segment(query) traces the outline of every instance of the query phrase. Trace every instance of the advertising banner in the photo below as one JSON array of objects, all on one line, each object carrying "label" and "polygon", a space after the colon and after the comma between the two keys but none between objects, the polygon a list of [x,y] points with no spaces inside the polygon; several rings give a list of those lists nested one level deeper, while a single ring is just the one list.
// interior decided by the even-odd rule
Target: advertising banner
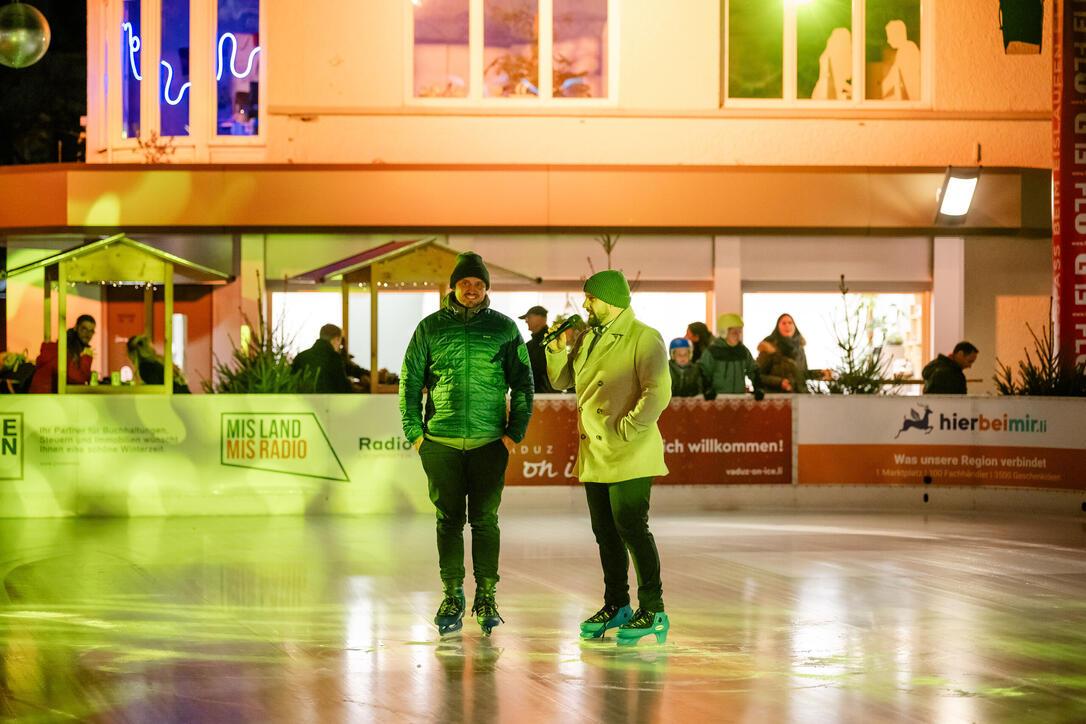
[{"label": "advertising banner", "polygon": [[966,486],[1014,486],[1086,490],[1086,436],[1083,425],[1083,402],[1071,399],[979,398],[930,397],[882,397],[878,398],[810,397],[799,400],[798,431],[798,484],[944,484]]},{"label": "advertising banner", "polygon": [[[403,437],[397,398],[391,395],[174,395],[72,395],[7,396],[0,399],[0,516],[268,514],[393,512],[430,509],[426,480],[417,453]],[[722,399],[712,402],[676,399],[660,419],[670,473],[660,484],[791,483],[791,405],[787,399],[766,400]],[[527,438],[513,452],[507,474],[508,485],[572,485],[573,475],[577,436],[576,401],[567,395],[538,398]]]},{"label": "advertising banner", "polygon": [[0,515],[9,517],[74,515],[225,515],[388,512],[430,509],[427,487],[416,453],[402,436],[395,396],[271,395],[72,395],[13,395],[0,398]]},{"label": "advertising banner", "polygon": [[[670,473],[656,480],[655,485],[788,484],[792,483],[792,409],[790,399],[781,397],[757,402],[749,398],[720,398],[712,401],[690,398],[675,398],[661,416],[659,424],[665,447],[665,461]],[[576,400],[572,397],[547,395],[536,397],[531,423],[525,440],[513,450],[506,478],[507,484],[532,485],[577,484],[574,471],[578,440]]]}]

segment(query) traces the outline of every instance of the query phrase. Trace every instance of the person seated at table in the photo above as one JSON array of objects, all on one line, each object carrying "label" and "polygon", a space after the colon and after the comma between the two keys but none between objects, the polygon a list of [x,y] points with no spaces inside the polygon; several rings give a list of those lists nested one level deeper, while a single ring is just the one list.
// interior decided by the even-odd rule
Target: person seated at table
[{"label": "person seated at table", "polygon": [[[147,335],[134,335],[127,341],[127,348],[128,356],[137,369],[140,381],[146,385],[163,385],[165,382],[163,358],[155,352],[150,339]],[[173,383],[173,393],[178,394],[187,394],[191,393],[182,371],[174,364]]]},{"label": "person seated at table", "polygon": [[36,368],[34,364],[29,362],[25,353],[9,352],[0,352],[0,394],[16,394],[28,392],[31,380],[35,372]]},{"label": "person seated at table", "polygon": [[333,324],[326,324],[321,327],[318,338],[312,347],[299,353],[292,362],[292,372],[296,374],[306,371],[311,375],[315,375],[313,393],[351,393],[351,386],[346,374],[344,357],[341,351],[343,340],[343,334],[341,328]]},{"label": "person seated at table", "polygon": [[[92,316],[84,314],[79,316],[74,327],[67,330],[67,385],[84,385],[89,383],[91,376],[91,365],[93,361],[93,352],[90,343],[95,331],[96,323]],[[36,370],[30,384],[30,393],[57,393],[58,341],[47,341],[42,343],[40,352],[35,362]]]}]

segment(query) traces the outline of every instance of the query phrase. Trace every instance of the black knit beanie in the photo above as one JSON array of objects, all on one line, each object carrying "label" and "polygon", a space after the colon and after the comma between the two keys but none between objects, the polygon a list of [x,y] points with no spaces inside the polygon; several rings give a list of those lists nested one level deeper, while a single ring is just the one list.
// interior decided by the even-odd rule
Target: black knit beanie
[{"label": "black knit beanie", "polygon": [[487,289],[490,289],[490,278],[489,273],[481,257],[474,252],[469,251],[458,254],[455,266],[450,278],[450,287],[455,287],[456,283],[460,280],[467,277],[475,277],[483,280]]}]

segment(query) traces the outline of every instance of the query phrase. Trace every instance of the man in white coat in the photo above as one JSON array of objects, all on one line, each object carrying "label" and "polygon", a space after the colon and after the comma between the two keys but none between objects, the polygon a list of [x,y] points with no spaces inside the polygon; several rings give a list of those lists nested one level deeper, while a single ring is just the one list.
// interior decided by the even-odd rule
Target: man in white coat
[{"label": "man in white coat", "polygon": [[[653,477],[666,475],[663,441],[656,422],[671,398],[667,351],[660,333],[637,320],[630,306],[630,290],[624,275],[611,269],[596,274],[586,280],[584,309],[589,313],[588,329],[569,346],[563,334],[547,346],[547,369],[550,382],[555,389],[577,388],[579,446],[575,473],[585,488],[593,533],[598,543],[605,584],[604,606],[581,625],[581,638],[601,638],[609,628],[616,628],[619,645],[635,644],[643,635],[655,634],[659,643],[665,641],[669,625],[663,602],[659,555],[647,522]],[[631,611],[628,578],[629,561],[632,556],[638,582],[638,611]]]}]

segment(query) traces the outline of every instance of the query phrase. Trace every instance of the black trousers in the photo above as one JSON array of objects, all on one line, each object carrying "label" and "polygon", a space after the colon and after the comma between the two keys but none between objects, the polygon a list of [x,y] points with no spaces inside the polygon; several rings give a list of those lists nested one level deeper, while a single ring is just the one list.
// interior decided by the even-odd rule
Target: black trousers
[{"label": "black trousers", "polygon": [[644,611],[656,612],[664,610],[659,554],[648,526],[648,515],[653,477],[646,477],[615,483],[584,483],[592,528],[599,548],[604,577],[606,603],[622,606],[630,602],[628,579],[629,562],[632,557],[638,584],[638,603]]},{"label": "black trousers", "polygon": [[486,579],[497,581],[500,544],[500,531],[498,525],[498,511],[504,486],[504,477],[509,457],[508,451],[500,440],[472,450],[459,450],[425,439],[418,450],[428,479],[430,498],[436,508],[436,526],[440,576],[443,582],[460,583],[465,578],[463,529],[466,522],[470,524],[473,570],[476,582]]}]

